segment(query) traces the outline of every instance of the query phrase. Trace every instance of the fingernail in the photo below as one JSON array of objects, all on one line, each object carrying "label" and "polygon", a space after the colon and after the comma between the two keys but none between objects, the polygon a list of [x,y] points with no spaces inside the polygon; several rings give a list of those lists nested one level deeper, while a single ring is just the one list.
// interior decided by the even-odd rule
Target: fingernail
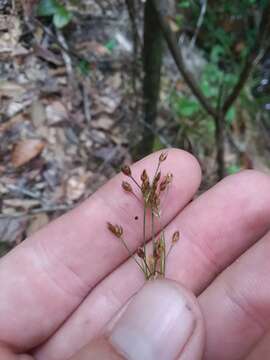
[{"label": "fingernail", "polygon": [[108,339],[115,349],[126,358],[130,360],[164,360],[175,359],[179,354],[189,339],[193,332],[196,324],[195,318],[191,310],[185,297],[182,293],[180,288],[173,282],[162,280],[156,280],[147,283],[127,306],[110,331]]}]

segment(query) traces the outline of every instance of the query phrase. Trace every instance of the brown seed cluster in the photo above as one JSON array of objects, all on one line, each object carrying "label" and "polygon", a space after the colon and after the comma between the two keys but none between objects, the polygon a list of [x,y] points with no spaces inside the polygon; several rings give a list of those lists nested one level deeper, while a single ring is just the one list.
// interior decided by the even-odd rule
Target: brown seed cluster
[{"label": "brown seed cluster", "polygon": [[172,244],[175,244],[179,241],[180,235],[179,231],[175,231],[172,237]]},{"label": "brown seed cluster", "polygon": [[109,222],[107,222],[107,226],[108,228],[111,232],[112,233],[118,238],[121,238],[123,234],[123,228],[119,225],[114,225]]},{"label": "brown seed cluster", "polygon": [[[178,241],[180,237],[179,231],[175,231],[172,237],[169,251],[166,251],[166,244],[164,230],[162,230],[161,235],[155,240],[155,217],[160,219],[161,213],[161,196],[169,187],[173,180],[173,176],[170,172],[164,176],[162,176],[160,168],[162,163],[166,160],[168,155],[167,152],[162,152],[159,157],[157,167],[153,178],[151,181],[146,169],[143,170],[138,181],[133,177],[132,170],[128,165],[124,165],[121,169],[122,173],[128,177],[139,190],[142,197],[144,209],[143,230],[144,237],[143,242],[144,242],[143,246],[137,249],[136,254],[138,258],[136,259],[132,254],[123,238],[123,228],[119,225],[113,225],[108,222],[107,225],[111,233],[112,233],[123,242],[130,255],[134,258],[135,261],[142,270],[147,280],[165,276],[165,269],[166,259],[172,248]],[[149,239],[146,239],[146,224],[147,220],[151,219],[150,227],[152,230],[151,240],[153,245],[151,254],[147,254],[146,243]],[[133,194],[138,199],[129,181],[122,181],[122,189],[127,193]],[[147,218],[147,212],[150,212],[151,216]]]},{"label": "brown seed cluster", "polygon": [[[128,165],[124,165],[121,169],[123,174],[129,177],[132,182],[139,188],[141,193],[143,197],[144,203],[147,208],[150,208],[157,212],[159,211],[160,203],[160,197],[161,193],[165,191],[169,186],[172,182],[173,176],[171,173],[166,174],[166,175],[161,181],[161,174],[160,167],[161,163],[165,161],[167,157],[167,152],[162,152],[159,157],[158,166],[154,177],[152,182],[150,181],[149,176],[145,168],[140,175],[140,185],[133,177],[131,169]],[[126,192],[133,193],[133,189],[130,183],[126,181],[122,181],[122,187]]]}]

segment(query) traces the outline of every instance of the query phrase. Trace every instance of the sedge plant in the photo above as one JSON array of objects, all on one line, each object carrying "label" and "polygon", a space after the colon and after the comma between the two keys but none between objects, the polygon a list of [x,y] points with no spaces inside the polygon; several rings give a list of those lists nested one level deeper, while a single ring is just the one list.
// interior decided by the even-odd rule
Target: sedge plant
[{"label": "sedge plant", "polygon": [[[122,225],[107,223],[108,230],[117,238],[120,240],[130,256],[136,263],[143,273],[146,280],[152,280],[165,277],[166,265],[166,261],[173,247],[179,241],[179,230],[174,232],[171,239],[169,248],[167,250],[164,228],[156,238],[156,219],[160,222],[162,213],[161,208],[162,201],[173,179],[173,175],[169,172],[163,177],[161,173],[161,164],[167,159],[167,153],[162,152],[159,157],[157,166],[152,180],[151,181],[146,170],[142,171],[139,182],[135,179],[129,166],[125,164],[122,168],[122,173],[127,177],[129,181],[122,181],[122,189],[127,193],[132,195],[143,204],[143,227],[142,231],[143,237],[143,244],[133,253],[130,249],[124,235],[124,231]],[[151,233],[150,243],[153,245],[147,248],[147,240],[146,229],[150,225]],[[139,197],[133,189],[134,185],[139,191]]]}]

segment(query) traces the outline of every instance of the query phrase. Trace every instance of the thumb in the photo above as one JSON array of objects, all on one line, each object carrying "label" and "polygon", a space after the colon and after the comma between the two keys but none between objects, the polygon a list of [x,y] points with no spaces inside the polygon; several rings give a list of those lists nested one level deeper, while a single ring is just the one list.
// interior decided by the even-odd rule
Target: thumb
[{"label": "thumb", "polygon": [[175,282],[167,280],[156,280],[147,282],[135,296],[120,312],[116,318],[110,323],[102,337],[91,342],[72,358],[72,360],[91,360],[95,359],[118,360],[122,359],[135,360],[198,360],[202,359],[204,343],[204,327],[202,315],[195,297],[189,292]]}]

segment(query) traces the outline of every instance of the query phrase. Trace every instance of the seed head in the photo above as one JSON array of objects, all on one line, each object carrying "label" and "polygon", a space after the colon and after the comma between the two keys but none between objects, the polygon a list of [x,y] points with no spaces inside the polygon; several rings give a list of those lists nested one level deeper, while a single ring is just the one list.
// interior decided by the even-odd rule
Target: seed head
[{"label": "seed head", "polygon": [[144,183],[148,181],[149,183],[149,178],[147,173],[145,169],[144,169],[141,175],[141,181]]},{"label": "seed head", "polygon": [[114,225],[109,222],[107,222],[107,226],[110,232],[114,234],[117,238],[121,238],[121,237],[123,234],[123,228],[119,225]]},{"label": "seed head", "polygon": [[158,260],[159,258],[160,260],[160,253],[158,248],[158,244],[156,244],[155,247],[153,254],[154,259]]},{"label": "seed head", "polygon": [[127,165],[123,165],[121,169],[122,173],[129,177],[132,175],[131,170],[131,168]]},{"label": "seed head", "polygon": [[175,231],[172,237],[172,244],[175,244],[179,241],[180,235],[179,231]]},{"label": "seed head", "polygon": [[141,175],[141,179],[142,183],[141,188],[142,193],[145,194],[149,191],[150,187],[150,184],[148,175],[146,171],[147,170],[143,170],[142,174]]},{"label": "seed head", "polygon": [[144,248],[139,247],[137,250],[137,253],[138,257],[142,258],[143,260],[145,257],[145,253],[143,249]]},{"label": "seed head", "polygon": [[133,193],[133,191],[132,187],[128,182],[124,181],[122,183],[122,187],[126,192]]},{"label": "seed head", "polygon": [[161,172],[159,171],[154,180],[155,183],[156,181],[156,183],[160,180],[161,176]]},{"label": "seed head", "polygon": [[168,153],[166,152],[162,152],[159,157],[159,162],[161,162],[165,161],[168,155]]},{"label": "seed head", "polygon": [[170,173],[168,173],[165,178],[164,178],[160,184],[160,191],[164,191],[172,181],[173,177],[174,176]]},{"label": "seed head", "polygon": [[143,182],[141,188],[141,190],[143,194],[147,194],[149,192],[150,186],[149,181],[145,181],[147,182]]},{"label": "seed head", "polygon": [[158,260],[163,254],[164,254],[165,250],[164,246],[160,241],[156,244],[155,251],[155,255]]},{"label": "seed head", "polygon": [[165,190],[166,188],[166,183],[165,178],[160,184],[160,190],[161,192]]}]

